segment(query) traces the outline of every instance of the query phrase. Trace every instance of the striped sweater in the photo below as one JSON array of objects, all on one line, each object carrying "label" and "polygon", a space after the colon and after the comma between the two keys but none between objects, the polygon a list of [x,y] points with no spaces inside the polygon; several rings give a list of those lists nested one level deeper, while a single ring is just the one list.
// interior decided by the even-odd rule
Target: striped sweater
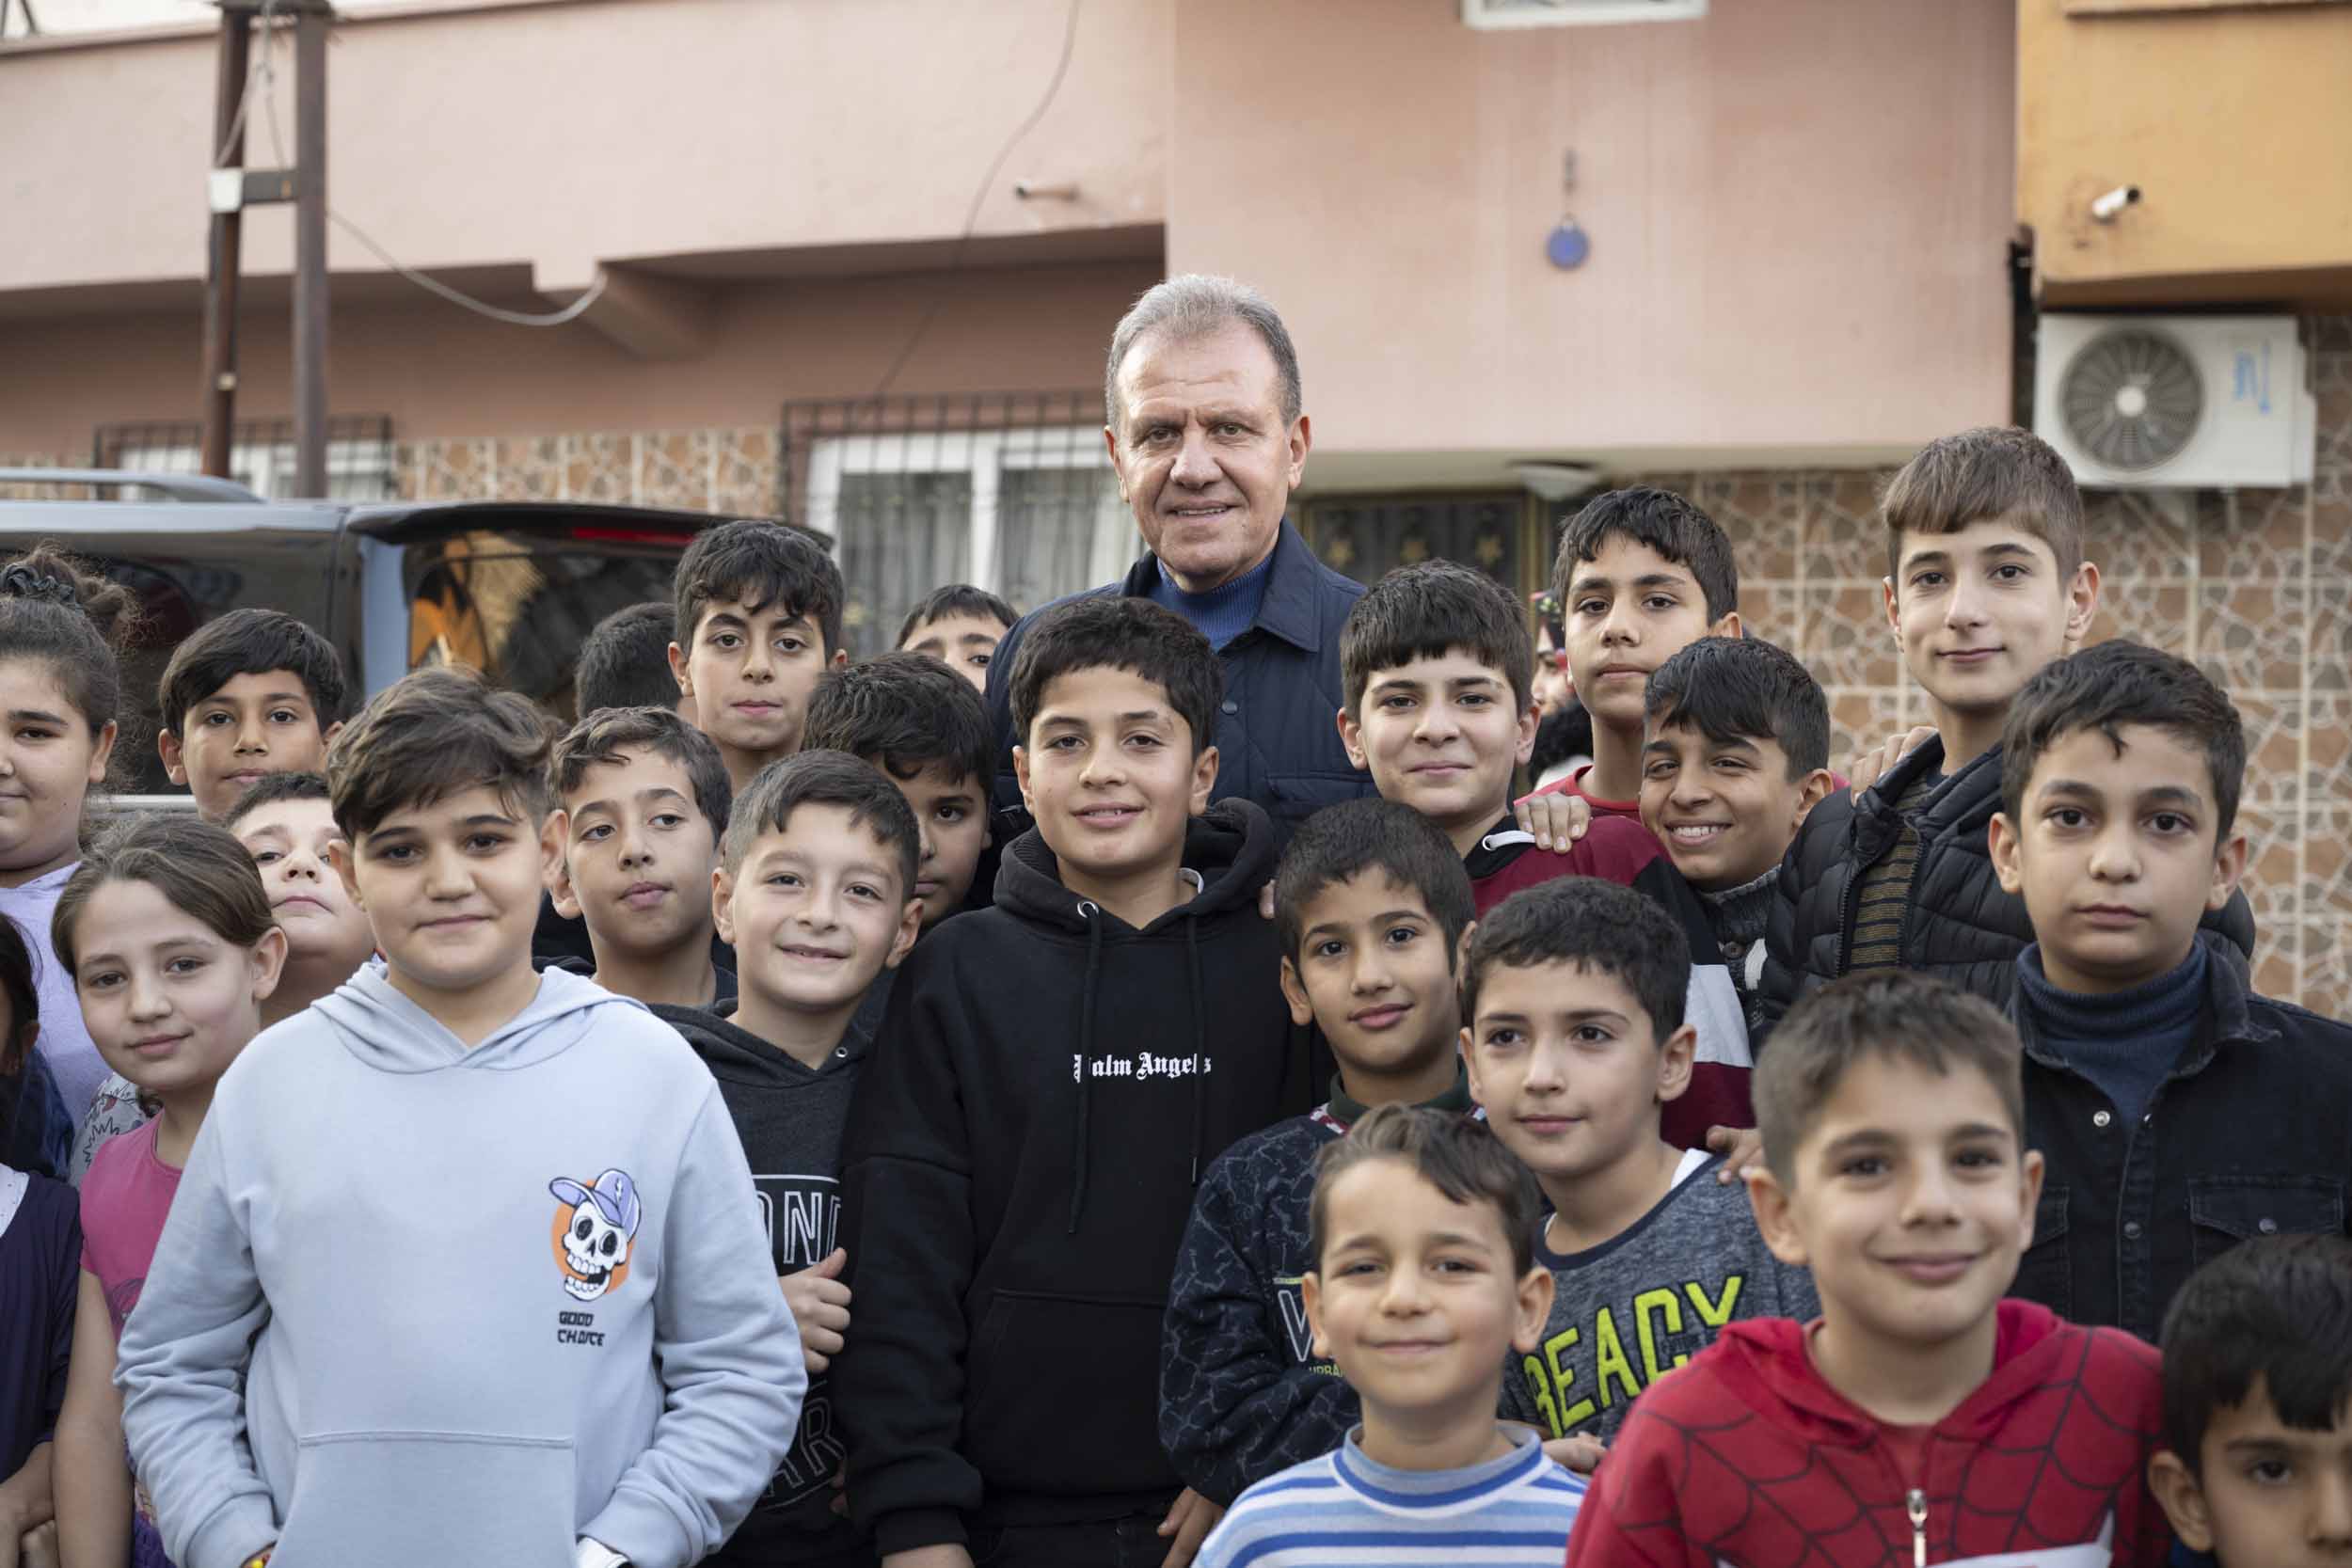
[{"label": "striped sweater", "polygon": [[1558,1568],[1587,1483],[1547,1459],[1531,1431],[1502,1427],[1515,1448],[1501,1458],[1464,1469],[1421,1472],[1391,1468],[1367,1458],[1359,1444],[1360,1427],[1336,1451],[1288,1469],[1246,1490],[1204,1544],[1196,1559],[1199,1568],[1322,1568],[1327,1565],[1461,1563],[1488,1568]]}]

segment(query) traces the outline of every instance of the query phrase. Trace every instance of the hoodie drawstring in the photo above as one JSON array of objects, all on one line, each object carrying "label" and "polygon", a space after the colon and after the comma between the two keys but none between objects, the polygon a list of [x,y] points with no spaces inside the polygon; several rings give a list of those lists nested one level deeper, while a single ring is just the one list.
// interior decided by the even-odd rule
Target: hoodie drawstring
[{"label": "hoodie drawstring", "polygon": [[1197,1188],[1200,1180],[1205,1117],[1205,1078],[1208,1069],[1205,1041],[1204,990],[1198,938],[1199,919],[1187,916],[1185,920],[1191,987],[1191,1007],[1195,1046],[1192,1132],[1191,1184]]},{"label": "hoodie drawstring", "polygon": [[1091,1058],[1103,939],[1103,924],[1099,911],[1092,903],[1081,901],[1077,910],[1089,931],[1088,962],[1082,994],[1078,1056],[1076,1063],[1077,1090],[1072,1191],[1068,1232],[1075,1234],[1086,1195],[1089,1173],[1089,1071]]}]

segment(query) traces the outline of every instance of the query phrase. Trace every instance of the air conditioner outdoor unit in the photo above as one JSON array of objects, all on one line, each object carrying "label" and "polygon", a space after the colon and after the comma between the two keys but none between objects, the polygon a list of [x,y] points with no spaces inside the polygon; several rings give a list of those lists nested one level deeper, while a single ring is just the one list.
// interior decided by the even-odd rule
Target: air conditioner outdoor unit
[{"label": "air conditioner outdoor unit", "polygon": [[1470,27],[1481,30],[1652,21],[1683,20],[1704,17],[1708,11],[1708,0],[1461,0],[1463,21]]},{"label": "air conditioner outdoor unit", "polygon": [[2120,316],[2058,313],[2039,318],[2035,386],[2035,431],[2067,459],[2079,484],[2101,487],[2280,487],[2312,479],[2315,450],[2316,405],[2308,387],[2305,352],[2292,316]]}]

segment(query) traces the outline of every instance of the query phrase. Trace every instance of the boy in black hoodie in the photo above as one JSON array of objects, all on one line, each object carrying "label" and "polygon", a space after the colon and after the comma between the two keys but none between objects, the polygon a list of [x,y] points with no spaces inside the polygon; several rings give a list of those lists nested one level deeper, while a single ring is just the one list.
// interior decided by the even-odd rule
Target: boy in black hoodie
[{"label": "boy in black hoodie", "polygon": [[712,899],[720,930],[738,949],[740,991],[707,1010],[658,1005],[654,1012],[678,1029],[711,1070],[748,1155],[779,1281],[801,1331],[810,1381],[793,1447],[759,1503],[712,1562],[749,1565],[870,1563],[871,1557],[835,1503],[845,1449],[826,1373],[850,1328],[850,1291],[840,1279],[838,1154],[850,1100],[867,1055],[871,1035],[854,1025],[860,1001],[878,975],[899,961],[913,944],[923,907],[912,892],[920,847],[915,821],[900,792],[876,770],[838,751],[813,750],[768,766],[733,806]]},{"label": "boy in black hoodie", "polygon": [[1306,1075],[1279,985],[1279,936],[1256,907],[1277,855],[1263,811],[1238,798],[1209,807],[1222,671],[1205,638],[1179,617],[1141,598],[1073,600],[1040,615],[1019,650],[1009,679],[1017,779],[1037,826],[1006,848],[992,907],[943,924],[913,955],[885,1018],[889,1069],[864,1079],[844,1137],[844,1234],[851,1280],[877,1279],[834,1379],[850,1449],[850,1503],[890,1567],[1159,1559],[1163,1526],[1186,1559],[1217,1511],[1183,1489],[1156,1436],[1161,1315],[1194,1189],[1211,1159],[1240,1136],[1307,1107]]}]

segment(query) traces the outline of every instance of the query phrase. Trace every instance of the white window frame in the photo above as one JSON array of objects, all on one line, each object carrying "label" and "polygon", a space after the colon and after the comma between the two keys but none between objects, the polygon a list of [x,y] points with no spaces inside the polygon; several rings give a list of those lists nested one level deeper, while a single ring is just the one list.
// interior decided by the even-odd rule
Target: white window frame
[{"label": "white window frame", "polygon": [[[839,497],[842,479],[857,475],[967,474],[973,485],[966,556],[961,579],[1000,593],[1004,579],[998,549],[1000,477],[1007,469],[1111,469],[1100,426],[1042,426],[1016,429],[866,435],[820,438],[812,445],[807,509],[810,525],[841,541]],[[1089,584],[1120,578],[1142,546],[1130,515],[1112,489],[1098,513]],[[1122,530],[1110,527],[1114,515],[1127,525]]]}]

